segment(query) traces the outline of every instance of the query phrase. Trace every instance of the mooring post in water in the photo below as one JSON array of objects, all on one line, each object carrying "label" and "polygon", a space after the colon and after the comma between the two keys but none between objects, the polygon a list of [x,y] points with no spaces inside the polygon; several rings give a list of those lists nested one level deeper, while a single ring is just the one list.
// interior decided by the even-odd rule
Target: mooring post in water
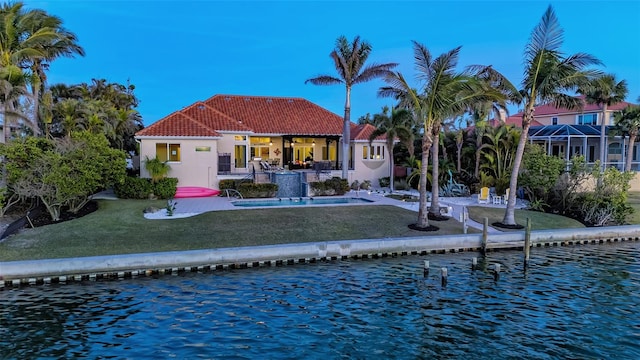
[{"label": "mooring post in water", "polygon": [[467,234],[468,230],[467,219],[468,221],[468,216],[466,208],[466,206],[463,206],[462,212],[460,216],[463,227],[463,233],[466,234]]},{"label": "mooring post in water", "polygon": [[526,230],[525,231],[524,252],[524,267],[526,268],[528,265],[530,257],[530,250],[531,242],[530,244],[531,223],[530,218],[527,218]]},{"label": "mooring post in water", "polygon": [[495,264],[494,269],[494,279],[497,280],[499,279],[499,277],[501,266],[500,264]]},{"label": "mooring post in water", "polygon": [[485,217],[483,223],[482,242],[481,246],[483,255],[486,254],[487,243],[488,231],[488,218]]},{"label": "mooring post in water", "polygon": [[472,260],[472,270],[476,270],[478,266],[478,261],[477,257],[473,257]]},{"label": "mooring post in water", "polygon": [[448,272],[446,267],[443,267],[442,269],[441,267],[442,285],[442,286],[446,286],[447,284]]},{"label": "mooring post in water", "polygon": [[424,260],[423,272],[425,277],[429,275],[429,270],[430,264],[428,260]]}]

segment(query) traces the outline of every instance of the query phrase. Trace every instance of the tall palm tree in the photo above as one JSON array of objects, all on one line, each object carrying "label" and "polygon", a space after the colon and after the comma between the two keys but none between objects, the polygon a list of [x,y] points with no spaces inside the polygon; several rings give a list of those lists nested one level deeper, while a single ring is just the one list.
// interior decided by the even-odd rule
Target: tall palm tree
[{"label": "tall palm tree", "polygon": [[339,77],[328,75],[322,75],[306,80],[305,83],[311,83],[315,85],[325,85],[344,84],[346,88],[346,95],[343,128],[342,175],[343,179],[348,179],[348,171],[350,140],[350,118],[351,104],[350,100],[352,87],[357,84],[367,82],[373,79],[386,76],[397,64],[395,63],[371,64],[365,67],[365,63],[371,53],[372,47],[367,41],[361,41],[359,36],[356,36],[350,44],[345,36],[341,36],[337,39],[335,48],[330,54]]},{"label": "tall palm tree", "polygon": [[614,115],[615,123],[616,127],[620,129],[629,136],[629,144],[627,149],[624,172],[628,172],[631,171],[631,165],[633,157],[633,151],[637,137],[640,133],[640,106],[634,106],[630,105]]},{"label": "tall palm tree", "polygon": [[[500,74],[487,67],[471,67],[469,71],[459,72],[456,69],[460,46],[435,58],[425,46],[414,41],[414,57],[418,78],[422,83],[419,92],[408,85],[402,74],[398,72],[389,74],[385,79],[388,85],[379,90],[379,96],[385,96],[394,97],[400,101],[399,106],[409,108],[422,123],[423,127],[421,176],[419,189],[420,195],[420,205],[417,222],[413,227],[419,229],[429,228],[426,189],[429,154],[434,144],[441,123],[447,118],[462,114],[472,104],[479,101],[487,101],[491,99],[504,102],[505,97],[499,90],[486,87],[480,80],[480,74],[489,74],[505,83],[509,83]],[[439,212],[437,179],[438,175],[437,164],[433,163],[431,208],[433,212]]]},{"label": "tall palm tree", "polygon": [[25,18],[23,22],[23,36],[29,36],[33,34],[47,33],[46,38],[41,39],[33,44],[33,48],[41,52],[42,56],[26,59],[24,67],[28,68],[31,73],[31,89],[33,101],[33,115],[35,124],[43,121],[39,107],[43,93],[47,85],[47,79],[46,72],[49,68],[50,63],[54,60],[60,57],[73,57],[76,55],[85,56],[84,50],[78,43],[77,36],[63,27],[63,22],[59,17],[48,14],[41,10],[32,10],[25,14]]},{"label": "tall palm tree", "polygon": [[369,138],[370,145],[378,137],[384,135],[386,138],[386,144],[389,156],[390,168],[390,191],[393,192],[394,188],[394,155],[393,151],[395,139],[397,138],[404,142],[412,138],[411,120],[412,121],[411,113],[405,109],[391,109],[389,115],[389,108],[385,106],[380,114],[373,115],[373,124],[376,128],[371,134]]},{"label": "tall palm tree", "polygon": [[[513,164],[510,182],[510,194],[516,194],[518,177],[529,129],[534,118],[535,105],[542,103],[551,103],[558,107],[572,109],[579,108],[582,104],[580,99],[569,94],[566,92],[574,91],[585,84],[588,79],[599,74],[599,72],[585,69],[589,65],[600,64],[599,60],[589,54],[579,53],[564,57],[560,51],[563,40],[563,33],[552,7],[549,6],[538,25],[534,28],[524,53],[525,69],[519,102],[525,104],[522,119],[522,130]],[[506,226],[517,226],[515,219],[515,212],[516,196],[509,196],[504,218],[502,224]]]},{"label": "tall palm tree", "polygon": [[606,126],[610,124],[608,111],[608,107],[624,101],[628,91],[626,80],[616,81],[614,74],[604,74],[590,80],[582,87],[577,91],[585,96],[585,102],[588,104],[594,104],[602,107],[600,145],[600,163],[602,172],[606,166]]}]

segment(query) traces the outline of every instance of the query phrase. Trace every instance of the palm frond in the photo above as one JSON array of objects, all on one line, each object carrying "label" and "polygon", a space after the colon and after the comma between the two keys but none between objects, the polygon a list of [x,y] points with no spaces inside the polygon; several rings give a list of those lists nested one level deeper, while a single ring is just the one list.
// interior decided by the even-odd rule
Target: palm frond
[{"label": "palm frond", "polygon": [[542,18],[532,32],[528,43],[525,50],[525,64],[533,64],[538,56],[540,52],[545,52],[547,51],[558,52],[563,42],[563,30],[560,25],[551,4],[547,9]]},{"label": "palm frond", "polygon": [[320,76],[306,80],[304,84],[309,83],[316,85],[331,85],[344,83],[344,81],[338,78],[327,75],[320,75]]}]

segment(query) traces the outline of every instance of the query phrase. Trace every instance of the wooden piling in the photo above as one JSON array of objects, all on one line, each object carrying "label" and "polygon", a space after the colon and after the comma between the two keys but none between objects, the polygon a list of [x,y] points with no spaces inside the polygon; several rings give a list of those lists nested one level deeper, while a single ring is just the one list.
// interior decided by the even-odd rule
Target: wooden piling
[{"label": "wooden piling", "polygon": [[430,264],[428,260],[424,260],[423,272],[425,277],[429,275],[429,270]]},{"label": "wooden piling", "polygon": [[495,264],[494,267],[494,279],[497,280],[499,279],[500,269],[501,271],[501,265],[499,264]]},{"label": "wooden piling", "polygon": [[531,231],[531,223],[530,218],[527,218],[526,230],[525,231],[524,252],[524,264],[525,268],[527,267],[530,259],[530,253],[531,243],[530,239]]},{"label": "wooden piling", "polygon": [[476,270],[478,266],[478,261],[477,257],[473,257],[472,260],[472,270]]},{"label": "wooden piling", "polygon": [[486,254],[487,243],[488,239],[488,218],[485,217],[483,223],[482,242],[481,246],[483,255]]},{"label": "wooden piling", "polygon": [[441,269],[442,285],[443,287],[447,285],[448,275],[448,271],[446,267],[442,267]]}]

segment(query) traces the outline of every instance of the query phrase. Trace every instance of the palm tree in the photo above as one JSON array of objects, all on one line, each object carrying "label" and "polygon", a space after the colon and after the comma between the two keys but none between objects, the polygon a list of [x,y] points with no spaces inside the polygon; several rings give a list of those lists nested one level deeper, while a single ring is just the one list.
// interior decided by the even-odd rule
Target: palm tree
[{"label": "palm tree", "polygon": [[[425,46],[414,41],[414,57],[419,79],[423,82],[420,92],[410,87],[402,75],[398,72],[389,74],[385,79],[388,85],[379,90],[379,95],[394,97],[400,101],[400,106],[410,109],[423,125],[421,177],[419,189],[420,195],[420,206],[418,216],[418,221],[413,227],[419,229],[429,228],[428,219],[426,189],[429,153],[433,146],[441,123],[447,118],[460,115],[475,102],[494,100],[504,102],[505,96],[499,90],[486,87],[480,79],[481,74],[489,74],[503,83],[508,83],[500,74],[489,68],[476,66],[464,72],[457,72],[456,68],[460,47],[454,49],[434,58]],[[439,213],[438,193],[438,176],[437,163],[433,163],[431,208],[433,212]]]},{"label": "palm tree", "polygon": [[350,44],[345,36],[341,36],[337,39],[335,48],[330,54],[339,76],[322,75],[306,80],[305,84],[310,82],[315,85],[325,85],[344,84],[346,88],[346,96],[343,129],[342,176],[344,179],[348,179],[348,171],[350,140],[350,113],[351,105],[350,100],[352,87],[357,84],[367,82],[373,79],[386,76],[398,64],[394,63],[376,64],[371,64],[365,67],[365,63],[371,53],[372,47],[367,41],[361,41],[359,36],[356,36]]},{"label": "palm tree", "polygon": [[[520,92],[520,102],[525,104],[522,119],[522,131],[515,156],[510,182],[510,194],[516,194],[518,177],[529,129],[534,118],[535,105],[542,103],[551,103],[558,107],[573,109],[581,107],[581,99],[570,95],[565,92],[576,90],[592,77],[600,72],[584,70],[588,65],[600,64],[599,60],[588,54],[579,53],[564,57],[560,51],[563,39],[563,33],[552,7],[549,6],[538,25],[534,29],[525,50],[525,71]],[[509,196],[504,218],[502,224],[508,226],[517,226],[515,219],[515,210],[516,196]]]},{"label": "palm tree", "polygon": [[62,21],[59,17],[50,15],[41,10],[32,10],[25,15],[23,32],[28,36],[32,34],[46,34],[44,41],[41,40],[34,43],[33,48],[39,51],[43,55],[27,59],[24,66],[29,68],[31,72],[31,89],[33,100],[34,121],[36,124],[43,121],[39,107],[46,84],[47,77],[46,72],[49,68],[49,64],[54,60],[60,57],[73,57],[76,55],[85,56],[84,50],[77,42],[77,36],[62,26]]},{"label": "palm tree", "polygon": [[610,123],[608,117],[608,107],[623,101],[628,93],[626,80],[616,81],[614,74],[604,74],[592,79],[577,91],[584,95],[586,104],[594,104],[602,107],[600,144],[600,164],[602,172],[606,166],[606,126]]},{"label": "palm tree", "polygon": [[383,109],[381,114],[376,114],[373,118],[373,124],[376,128],[369,137],[370,147],[373,140],[380,136],[384,135],[386,138],[386,144],[389,156],[390,168],[390,191],[393,192],[394,188],[394,155],[393,151],[395,139],[398,138],[405,143],[408,139],[412,139],[411,120],[412,120],[411,113],[405,109],[392,109],[389,115],[389,108],[385,106]]},{"label": "palm tree", "polygon": [[627,151],[624,171],[627,172],[631,171],[631,165],[633,158],[633,151],[637,137],[640,133],[640,106],[634,106],[630,105],[615,114],[615,126],[620,129],[629,136],[629,144],[627,148]]}]

